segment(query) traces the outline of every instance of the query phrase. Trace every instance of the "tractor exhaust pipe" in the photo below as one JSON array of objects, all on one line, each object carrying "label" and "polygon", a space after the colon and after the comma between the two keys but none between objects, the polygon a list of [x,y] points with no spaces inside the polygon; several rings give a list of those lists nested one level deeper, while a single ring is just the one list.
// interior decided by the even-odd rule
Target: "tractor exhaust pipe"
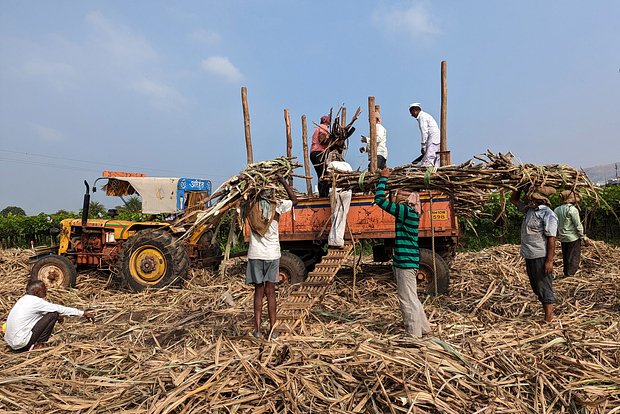
[{"label": "tractor exhaust pipe", "polygon": [[89,185],[85,179],[84,183],[86,187],[86,192],[84,195],[83,202],[82,217],[82,221],[81,223],[82,227],[86,227],[89,213],[90,195],[90,189]]}]

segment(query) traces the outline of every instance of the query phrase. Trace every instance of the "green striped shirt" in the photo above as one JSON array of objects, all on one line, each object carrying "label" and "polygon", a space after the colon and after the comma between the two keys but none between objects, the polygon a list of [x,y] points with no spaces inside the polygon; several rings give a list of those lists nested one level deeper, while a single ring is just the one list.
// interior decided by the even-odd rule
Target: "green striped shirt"
[{"label": "green striped shirt", "polygon": [[418,237],[419,215],[411,208],[405,204],[395,203],[388,201],[385,195],[387,183],[387,178],[381,177],[377,185],[374,202],[382,209],[395,217],[395,234],[396,232],[393,260],[393,266],[400,268],[419,268],[419,259],[420,255],[418,243]]}]

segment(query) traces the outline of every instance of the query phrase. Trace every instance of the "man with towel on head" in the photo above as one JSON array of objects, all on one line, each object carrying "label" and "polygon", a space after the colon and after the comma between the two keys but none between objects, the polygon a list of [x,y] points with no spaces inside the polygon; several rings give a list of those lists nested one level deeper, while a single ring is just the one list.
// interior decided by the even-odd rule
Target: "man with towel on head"
[{"label": "man with towel on head", "polygon": [[561,243],[563,262],[563,272],[565,276],[573,276],[577,272],[580,263],[581,243],[587,244],[587,237],[585,236],[578,209],[575,205],[579,203],[580,199],[579,194],[572,190],[565,190],[560,193],[562,202],[554,211],[558,218],[558,238]]},{"label": "man with towel on head", "polygon": [[310,159],[316,171],[318,179],[318,185],[319,197],[327,197],[329,194],[329,183],[323,180],[322,177],[324,172],[326,157],[326,151],[329,141],[329,128],[331,120],[329,115],[321,116],[320,123],[315,130],[312,136],[312,141],[310,151]]},{"label": "man with towel on head", "polygon": [[530,190],[525,202],[521,202],[521,189],[512,192],[510,201],[522,212],[526,214],[521,227],[521,254],[526,263],[526,269],[532,290],[542,304],[545,322],[551,322],[553,318],[554,305],[556,301],[553,290],[553,261],[555,253],[555,243],[558,225],[558,218],[550,207],[548,196],[554,193],[555,189],[551,187],[539,186]]},{"label": "man with towel on head", "polygon": [[439,167],[440,163],[440,158],[438,153],[440,150],[440,131],[436,121],[432,116],[421,109],[421,104],[417,102],[410,104],[409,111],[412,117],[414,117],[418,122],[421,135],[421,156],[411,163],[415,163],[419,161],[421,166],[434,166]]},{"label": "man with towel on head", "polygon": [[292,189],[280,173],[277,174],[278,180],[286,190],[289,200],[276,199],[273,190],[262,190],[257,199],[250,205],[247,217],[251,230],[246,277],[246,283],[254,285],[254,330],[253,335],[258,338],[262,337],[261,329],[263,297],[267,297],[268,314],[270,325],[270,339],[275,339],[277,335],[273,330],[276,320],[276,306],[275,285],[279,280],[279,261],[281,254],[279,240],[279,220],[281,214],[291,210],[298,201]]},{"label": "man with towel on head", "polygon": [[420,253],[418,243],[418,230],[421,208],[419,194],[415,192],[409,194],[407,200],[392,202],[386,199],[387,183],[392,171],[387,167],[381,171],[381,176],[377,185],[374,202],[379,207],[395,217],[395,240],[393,260],[393,269],[396,280],[398,297],[406,331],[414,337],[419,337],[430,332],[430,327],[422,305],[417,295],[417,272],[419,268]]}]

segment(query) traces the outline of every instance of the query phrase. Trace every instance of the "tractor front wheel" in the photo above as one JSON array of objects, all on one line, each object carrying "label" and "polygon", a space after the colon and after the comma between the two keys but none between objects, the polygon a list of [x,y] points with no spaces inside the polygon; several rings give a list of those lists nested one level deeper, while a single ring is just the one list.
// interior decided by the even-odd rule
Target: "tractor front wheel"
[{"label": "tractor front wheel", "polygon": [[44,256],[37,260],[33,265],[30,272],[31,280],[38,280],[43,281],[48,288],[66,288],[75,286],[77,275],[77,271],[75,265],[66,257],[54,254],[50,255]]},{"label": "tractor front wheel", "polygon": [[148,229],[137,232],[124,243],[119,257],[119,273],[132,291],[140,291],[150,288],[157,289],[176,284],[181,284],[186,277],[189,265],[189,258],[184,245],[176,242],[174,236],[165,230],[153,229]]}]

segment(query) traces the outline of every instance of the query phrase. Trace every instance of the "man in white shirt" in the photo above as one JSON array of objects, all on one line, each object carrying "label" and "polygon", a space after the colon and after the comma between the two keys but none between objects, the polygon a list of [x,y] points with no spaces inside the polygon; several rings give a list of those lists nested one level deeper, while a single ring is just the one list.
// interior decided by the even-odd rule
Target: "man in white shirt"
[{"label": "man in white shirt", "polygon": [[[340,249],[344,248],[344,236],[346,228],[346,221],[351,202],[352,194],[352,190],[344,190],[337,188],[333,194],[331,214],[331,228],[328,237],[328,246],[334,248]],[[352,167],[348,163],[344,161],[342,155],[338,154],[334,156],[335,160],[331,161],[327,167],[334,172],[352,172]]]},{"label": "man in white shirt", "polygon": [[[376,129],[377,151],[377,167],[379,171],[387,167],[388,150],[387,149],[387,132],[385,128],[381,122],[380,116],[376,115]],[[370,152],[368,138],[362,135],[361,142],[368,144],[366,146],[360,148],[360,152],[368,152],[370,159]],[[368,169],[370,171],[370,164]]]},{"label": "man in white shirt", "polygon": [[420,163],[421,166],[434,166],[439,167],[440,159],[438,152],[440,151],[440,132],[437,123],[431,115],[421,110],[421,103],[411,103],[409,109],[411,116],[415,118],[418,122],[421,135],[421,153],[422,155]]},{"label": "man in white shirt", "polygon": [[30,280],[26,288],[26,294],[17,301],[9,313],[6,324],[6,332],[4,338],[8,345],[14,350],[20,352],[27,351],[48,340],[57,321],[63,322],[63,316],[81,316],[92,319],[93,315],[91,311],[84,311],[51,303],[43,299],[47,293],[46,285],[41,280]]},{"label": "man in white shirt", "polygon": [[263,190],[258,198],[250,208],[247,219],[251,229],[246,276],[246,283],[254,285],[254,330],[253,335],[258,338],[262,337],[261,331],[263,296],[267,298],[269,320],[270,324],[270,338],[275,340],[276,334],[273,330],[276,320],[276,306],[275,285],[278,281],[279,271],[279,261],[281,254],[279,240],[279,220],[281,214],[291,210],[293,206],[297,204],[297,199],[292,189],[281,174],[277,174],[278,180],[284,187],[290,200],[273,200],[273,192],[269,190]]}]

